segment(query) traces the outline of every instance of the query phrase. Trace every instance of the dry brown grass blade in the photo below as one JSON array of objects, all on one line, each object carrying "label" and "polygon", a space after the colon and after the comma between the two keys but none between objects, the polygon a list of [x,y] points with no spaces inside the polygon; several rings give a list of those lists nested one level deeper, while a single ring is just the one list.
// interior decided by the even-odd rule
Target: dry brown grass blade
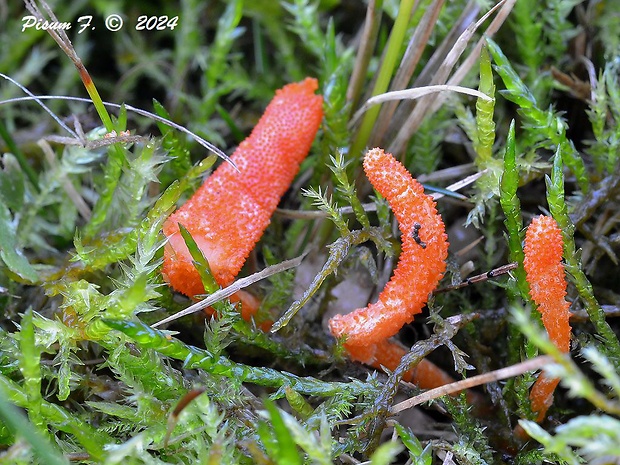
[{"label": "dry brown grass blade", "polygon": [[540,369],[549,364],[553,363],[553,358],[549,356],[539,356],[532,359],[501,369],[479,375],[434,389],[432,389],[392,406],[390,410],[390,414],[395,414],[418,405],[443,396],[465,390],[480,385],[520,375],[526,372]]},{"label": "dry brown grass blade", "polygon": [[388,92],[374,96],[368,99],[364,104],[355,114],[351,119],[354,125],[361,117],[364,112],[374,105],[389,102],[396,102],[408,99],[418,99],[430,94],[446,92],[456,92],[461,93],[491,101],[491,98],[477,90],[460,86],[434,85],[400,90]]},{"label": "dry brown grass blade", "polygon": [[[471,0],[465,7],[462,13],[442,42],[433,52],[430,58],[413,82],[413,87],[419,87],[429,85],[441,66],[448,54],[453,48],[458,39],[466,28],[475,21],[480,11],[480,7],[475,0]],[[391,122],[395,120],[404,121],[411,112],[417,103],[416,102],[404,101],[399,104],[394,114],[388,119],[381,122],[388,125],[383,133],[382,138],[378,139],[383,145],[387,145],[398,129]],[[428,44],[419,44],[422,48]]]},{"label": "dry brown grass blade", "polygon": [[441,67],[445,59],[469,25],[475,22],[480,12],[480,2],[474,0],[470,0],[464,8],[460,16],[442,42],[433,52],[431,57],[426,64],[424,68],[416,78],[414,82],[414,86],[419,86],[428,85]]},{"label": "dry brown grass blade", "polygon": [[175,320],[187,315],[201,311],[226,298],[234,294],[238,291],[254,283],[273,275],[298,266],[301,262],[305,254],[295,258],[284,261],[275,265],[272,265],[258,272],[246,277],[237,280],[227,287],[221,289],[187,308],[170,316],[151,325],[154,328]]},{"label": "dry brown grass blade", "polygon": [[[436,0],[428,7],[410,40],[399,67],[390,86],[390,91],[396,91],[407,88],[432,32],[437,23],[437,19],[446,0]],[[373,136],[370,140],[370,146],[378,146],[382,145],[383,136],[387,130],[398,105],[397,101],[383,106],[376,123]]]},{"label": "dry brown grass blade", "polygon": [[347,91],[347,100],[351,105],[352,109],[357,107],[366,77],[366,73],[374,48],[382,15],[382,8],[376,8],[376,0],[370,0],[367,9],[365,23],[354,66]]},{"label": "dry brown grass blade", "polygon": [[[499,29],[503,24],[512,10],[517,0],[506,0],[502,7],[485,32],[484,36],[479,40],[466,59],[460,67],[455,72],[448,82],[451,85],[458,85],[464,78],[478,60],[483,46],[487,37],[492,37]],[[438,99],[431,105],[431,113],[433,113],[443,104],[443,100]]]},{"label": "dry brown grass blade", "polygon": [[[64,53],[70,58],[80,73],[83,80],[86,75],[90,80],[90,77],[83,64],[76,52],[69,38],[63,29],[48,28],[47,31],[51,37],[55,40]],[[35,0],[24,0],[25,5],[29,12],[39,20],[44,21],[48,20],[43,15]],[[43,9],[49,17],[52,23],[59,23],[58,19],[50,7],[45,0],[40,0]]]},{"label": "dry brown grass blade", "polygon": [[[485,36],[492,36],[505,20],[516,0],[502,0],[484,15],[481,19],[467,27],[448,54],[435,75],[431,83],[437,85],[446,83],[452,70],[476,31],[496,10],[501,9],[497,16],[485,32]],[[392,122],[393,126],[399,127],[398,132],[388,150],[395,155],[402,155],[410,138],[418,129],[424,118],[433,113],[444,101],[441,96],[433,100],[428,97],[420,100],[404,123],[400,119],[396,119]],[[458,69],[457,82],[454,77],[447,82],[451,85],[458,85],[479,57],[483,38],[473,49],[463,65]],[[467,64],[467,69],[462,67]]]},{"label": "dry brown grass blade", "polygon": [[462,178],[477,170],[473,162],[464,164],[453,166],[425,174],[421,174],[416,177],[419,182],[424,183],[436,183],[454,179]]}]

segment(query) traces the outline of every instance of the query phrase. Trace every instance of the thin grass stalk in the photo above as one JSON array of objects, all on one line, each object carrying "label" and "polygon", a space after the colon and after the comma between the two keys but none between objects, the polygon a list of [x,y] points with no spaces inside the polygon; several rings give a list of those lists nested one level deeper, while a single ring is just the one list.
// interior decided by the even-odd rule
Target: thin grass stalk
[{"label": "thin grass stalk", "polygon": [[[470,0],[464,9],[456,24],[452,28],[434,52],[412,84],[413,88],[429,85],[445,58],[467,26],[473,22],[480,12],[480,7],[475,0]],[[395,114],[390,120],[404,121],[411,113],[416,104],[413,102],[401,102]],[[390,121],[390,125],[389,129],[384,135],[384,145],[388,145],[388,141],[391,141],[399,130],[401,125],[397,125]]]},{"label": "thin grass stalk", "polygon": [[[448,78],[450,72],[476,30],[494,11],[501,7],[500,11],[485,32],[485,36],[493,35],[504,22],[516,0],[505,0],[500,2],[488,12],[472,27],[468,27],[458,40],[453,50],[449,53],[432,82],[434,84],[444,84]],[[394,154],[403,154],[407,143],[411,137],[417,130],[425,117],[431,116],[445,101],[445,97],[440,96],[432,102],[429,98],[419,102],[414,110],[404,124],[400,120],[396,126],[400,128],[389,149]],[[484,39],[481,39],[475,46],[465,62],[448,82],[451,85],[458,85],[478,59]]]},{"label": "thin grass stalk", "polygon": [[358,106],[363,84],[364,84],[369,63],[372,56],[378,33],[383,10],[383,0],[370,0],[367,9],[364,28],[354,66],[349,83],[346,96],[352,110]]},{"label": "thin grass stalk", "polygon": [[[483,35],[478,41],[468,56],[460,67],[455,71],[453,75],[448,81],[448,85],[456,85],[460,84],[479,58],[482,48],[486,43],[486,37],[493,37],[506,20],[513,8],[517,0],[505,0],[501,8]],[[432,114],[440,108],[444,101],[440,98],[432,103],[430,112]]]},{"label": "thin grass stalk", "polygon": [[[104,169],[104,180],[101,192],[93,209],[91,220],[85,227],[84,231],[85,237],[91,237],[98,232],[110,213],[110,207],[122,170],[125,160],[125,156],[121,147],[115,143],[110,149],[108,161]],[[104,126],[109,133],[115,129],[112,120],[106,109],[93,81],[64,30],[48,29],[48,32],[74,64]],[[25,0],[27,9],[39,19],[44,19],[39,8],[34,0]],[[44,10],[56,24],[58,20],[51,9],[44,0],[41,0]]]},{"label": "thin grass stalk", "polygon": [[[432,4],[428,6],[409,41],[408,45],[399,67],[390,86],[390,91],[405,89],[410,81],[417,65],[428,42],[429,38],[437,23],[438,17],[446,0],[435,0]],[[378,120],[373,132],[371,146],[378,146],[383,144],[381,142],[398,106],[398,102],[394,102],[383,105],[380,112]]]},{"label": "thin grass stalk", "polygon": [[[430,84],[435,85],[446,84],[452,70],[478,28],[492,13],[493,9],[488,12],[479,20],[468,25],[449,52],[433,77]],[[394,141],[390,147],[390,152],[397,153],[402,157],[404,153],[407,143],[411,136],[417,129],[426,115],[427,108],[429,107],[429,99],[422,99],[415,107],[400,130],[398,132]]]},{"label": "thin grass stalk", "polygon": [[[385,57],[379,71],[376,82],[372,92],[372,96],[384,93],[388,87],[400,52],[400,48],[406,35],[412,10],[415,0],[403,0],[400,5],[398,14],[390,35],[387,46]],[[359,128],[352,144],[350,153],[355,157],[361,155],[369,139],[373,127],[379,114],[380,107],[376,107],[367,112]]]},{"label": "thin grass stalk", "polygon": [[422,86],[427,85],[431,82],[433,77],[438,71],[445,58],[457,42],[459,38],[470,24],[477,18],[480,13],[480,3],[474,0],[470,0],[465,6],[460,16],[447,34],[437,48],[433,50],[432,54],[424,68],[416,78],[414,82],[414,86]]}]

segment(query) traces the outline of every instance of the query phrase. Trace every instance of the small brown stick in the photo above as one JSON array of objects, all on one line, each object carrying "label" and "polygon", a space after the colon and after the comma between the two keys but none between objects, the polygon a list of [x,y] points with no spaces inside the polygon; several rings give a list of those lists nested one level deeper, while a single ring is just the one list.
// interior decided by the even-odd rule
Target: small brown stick
[{"label": "small brown stick", "polygon": [[553,362],[553,358],[549,356],[539,356],[532,359],[511,366],[486,373],[433,389],[427,391],[397,404],[391,407],[390,413],[395,414],[439,397],[457,392],[480,385],[516,376],[529,371],[537,370]]},{"label": "small brown stick", "polygon": [[[606,318],[620,317],[620,306],[612,305],[600,305],[604,313]],[[573,321],[587,321],[589,318],[588,313],[583,309],[571,309],[570,320]]]},{"label": "small brown stick", "polygon": [[447,292],[465,287],[472,284],[485,281],[492,278],[505,274],[518,267],[518,263],[514,262],[506,264],[491,270],[485,273],[470,277],[460,283],[453,285],[447,286],[440,289],[434,290],[433,295]]}]

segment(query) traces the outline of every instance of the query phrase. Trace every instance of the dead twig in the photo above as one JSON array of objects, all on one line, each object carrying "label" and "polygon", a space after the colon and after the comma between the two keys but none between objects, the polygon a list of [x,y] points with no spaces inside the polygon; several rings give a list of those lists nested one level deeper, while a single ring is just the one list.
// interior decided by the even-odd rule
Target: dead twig
[{"label": "dead twig", "polygon": [[390,414],[395,414],[418,405],[443,396],[461,391],[480,385],[520,375],[526,372],[538,370],[549,364],[553,363],[553,358],[549,356],[539,356],[529,360],[501,369],[479,375],[430,390],[399,403],[393,406],[390,410]]}]

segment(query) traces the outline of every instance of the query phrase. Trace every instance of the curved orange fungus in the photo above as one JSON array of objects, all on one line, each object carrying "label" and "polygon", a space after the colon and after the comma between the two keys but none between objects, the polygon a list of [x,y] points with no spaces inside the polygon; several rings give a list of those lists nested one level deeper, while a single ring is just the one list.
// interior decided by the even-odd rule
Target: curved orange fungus
[{"label": "curved orange fungus", "polygon": [[[563,250],[563,243],[561,231],[553,218],[541,215],[533,219],[526,232],[524,252],[525,252],[524,266],[532,300],[537,304],[544,325],[549,335],[550,340],[563,352],[569,352],[570,346],[569,304],[565,299],[567,286],[564,269],[561,262]],[[532,388],[530,395],[532,410],[538,414],[537,421],[541,421],[544,417],[553,400],[553,393],[560,380],[549,378],[541,374]]]},{"label": "curved orange fungus", "polygon": [[378,148],[367,151],[364,161],[364,170],[371,183],[388,201],[398,221],[402,236],[402,250],[396,270],[376,302],[346,315],[337,315],[330,320],[329,324],[332,334],[337,337],[347,336],[345,346],[351,358],[366,363],[381,362],[380,357],[389,343],[386,339],[396,334],[403,325],[412,321],[415,315],[420,312],[445,271],[448,245],[444,224],[432,198],[424,194],[424,189],[392,155]]},{"label": "curved orange fungus", "polygon": [[164,253],[163,276],[176,290],[190,296],[203,293],[204,289],[198,273],[193,265],[191,256],[179,231],[179,222],[189,231],[210,264],[214,277],[220,285],[227,286],[232,282],[269,223],[272,214],[297,173],[300,164],[309,151],[322,119],[322,97],[314,93],[318,88],[317,79],[307,78],[303,82],[289,84],[278,90],[250,135],[240,144],[231,157],[237,166],[238,171],[228,163],[222,163],[187,202],[165,221],[163,230],[168,239]]}]

